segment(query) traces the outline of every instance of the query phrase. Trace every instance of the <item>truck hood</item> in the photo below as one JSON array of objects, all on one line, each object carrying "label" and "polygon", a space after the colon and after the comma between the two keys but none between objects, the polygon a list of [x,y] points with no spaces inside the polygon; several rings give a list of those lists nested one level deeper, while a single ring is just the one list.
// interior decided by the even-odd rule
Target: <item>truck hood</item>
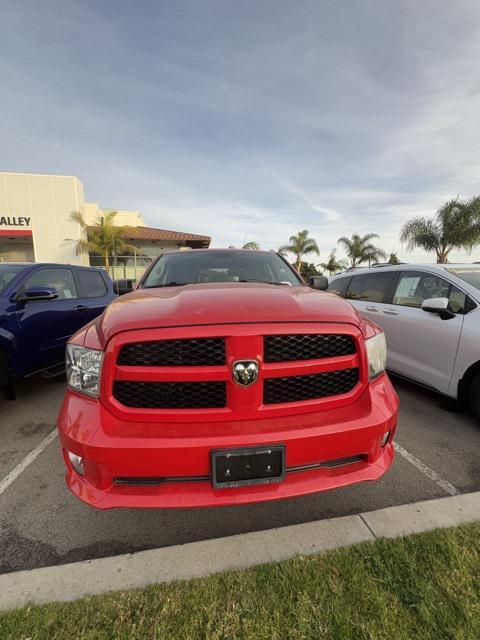
[{"label": "truck hood", "polygon": [[364,331],[363,319],[351,305],[336,295],[300,286],[280,286],[256,283],[211,283],[165,288],[140,289],[115,300],[96,321],[96,332],[102,348],[113,335],[125,331],[140,329],[198,325],[287,322],[332,322],[353,324]]}]

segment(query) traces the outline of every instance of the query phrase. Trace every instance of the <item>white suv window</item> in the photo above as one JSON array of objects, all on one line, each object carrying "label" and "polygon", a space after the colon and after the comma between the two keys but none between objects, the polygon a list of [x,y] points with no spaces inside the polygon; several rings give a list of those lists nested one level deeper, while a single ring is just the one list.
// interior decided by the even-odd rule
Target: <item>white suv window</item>
[{"label": "white suv window", "polygon": [[392,272],[372,272],[365,274],[353,276],[346,294],[346,299],[359,300],[381,303],[384,301],[392,278]]},{"label": "white suv window", "polygon": [[348,277],[335,279],[334,281],[330,283],[328,287],[328,291],[342,297],[345,297],[348,285],[351,279],[351,276]]},{"label": "white suv window", "polygon": [[446,280],[434,274],[418,272],[404,272],[400,277],[394,293],[392,303],[398,305],[420,308],[424,299],[436,298],[441,297],[449,299],[449,309],[454,313],[465,313],[466,294]]}]

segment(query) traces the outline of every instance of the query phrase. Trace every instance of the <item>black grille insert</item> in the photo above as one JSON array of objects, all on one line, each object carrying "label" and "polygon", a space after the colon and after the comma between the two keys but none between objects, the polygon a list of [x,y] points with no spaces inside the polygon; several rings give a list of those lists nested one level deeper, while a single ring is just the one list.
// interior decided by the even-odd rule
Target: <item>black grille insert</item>
[{"label": "black grille insert", "polygon": [[[185,476],[163,477],[159,476],[145,477],[115,477],[113,480],[114,484],[120,485],[143,486],[154,486],[167,483],[180,483],[205,482],[210,480],[210,476]],[[286,468],[286,473],[295,473],[309,471],[324,468],[332,468],[350,465],[367,460],[366,455],[356,455],[347,458],[335,459],[323,462],[309,463],[302,465]]]},{"label": "black grille insert", "polygon": [[113,395],[123,405],[134,408],[190,409],[213,408],[221,408],[226,406],[226,382],[160,382],[114,381]]},{"label": "black grille insert", "polygon": [[274,404],[299,401],[337,395],[346,393],[352,390],[358,382],[359,378],[359,371],[357,367],[348,369],[298,376],[294,376],[275,378],[269,378],[264,380],[264,404]]},{"label": "black grille insert", "polygon": [[316,359],[355,354],[356,350],[354,341],[352,337],[348,335],[330,334],[293,334],[291,335],[277,335],[265,336],[264,341],[264,358],[265,362],[278,362],[298,360]]},{"label": "black grille insert", "polygon": [[225,364],[225,338],[195,338],[193,339],[179,339],[134,343],[123,346],[117,360],[117,365],[138,366],[209,366]]}]

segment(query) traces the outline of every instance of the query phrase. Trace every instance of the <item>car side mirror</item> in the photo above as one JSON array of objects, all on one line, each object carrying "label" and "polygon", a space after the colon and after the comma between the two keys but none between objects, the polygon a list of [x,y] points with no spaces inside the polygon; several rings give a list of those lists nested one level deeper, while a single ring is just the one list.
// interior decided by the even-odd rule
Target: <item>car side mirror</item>
[{"label": "car side mirror", "polygon": [[24,302],[35,301],[45,301],[57,299],[59,294],[57,290],[53,287],[35,286],[31,286],[19,295],[17,299]]},{"label": "car side mirror", "polygon": [[114,280],[113,285],[114,291],[120,296],[128,293],[134,290],[133,281],[130,279],[117,279],[119,280]]},{"label": "car side mirror", "polygon": [[328,278],[324,276],[320,276],[319,275],[315,276],[311,276],[309,279],[309,286],[314,289],[326,291],[328,287]]},{"label": "car side mirror", "polygon": [[440,297],[438,298],[433,298],[425,299],[422,303],[421,307],[424,311],[432,313],[437,313],[441,319],[446,320],[455,317],[455,314],[448,309],[449,299],[444,297]]}]

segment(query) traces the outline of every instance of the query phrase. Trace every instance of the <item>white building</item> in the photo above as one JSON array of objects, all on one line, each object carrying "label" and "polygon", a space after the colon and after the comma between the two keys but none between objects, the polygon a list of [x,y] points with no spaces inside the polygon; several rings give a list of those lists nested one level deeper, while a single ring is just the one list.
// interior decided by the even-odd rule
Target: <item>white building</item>
[{"label": "white building", "polygon": [[[102,259],[84,252],[77,255],[76,249],[77,241],[86,235],[80,224],[71,219],[72,211],[80,212],[87,225],[94,226],[99,217],[111,210],[101,210],[97,204],[85,202],[83,186],[79,179],[73,176],[27,174],[0,172],[0,261],[54,262],[87,265],[103,265]],[[139,212],[116,210],[114,221],[117,226],[129,225],[130,231],[124,239],[138,249],[134,255],[116,256],[113,246],[111,264],[115,265],[115,277],[136,277],[152,259],[162,251],[180,248],[192,248],[209,247],[211,237],[147,227]]]}]

